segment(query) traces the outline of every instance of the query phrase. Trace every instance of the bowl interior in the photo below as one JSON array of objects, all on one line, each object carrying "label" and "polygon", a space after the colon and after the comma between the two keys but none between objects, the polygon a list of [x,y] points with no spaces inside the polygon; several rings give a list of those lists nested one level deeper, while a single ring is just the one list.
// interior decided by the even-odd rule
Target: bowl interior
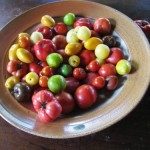
[{"label": "bowl interior", "polygon": [[[116,10],[106,6],[92,2],[78,1],[64,1],[60,2],[50,3],[35,8],[19,16],[10,22],[1,30],[0,35],[2,38],[0,42],[0,48],[2,52],[0,56],[1,63],[0,64],[1,71],[0,72],[0,80],[1,78],[0,86],[1,90],[0,97],[0,113],[3,118],[16,127],[26,132],[36,135],[44,137],[55,138],[63,138],[76,137],[86,135],[94,132],[99,131],[115,123],[121,119],[129,113],[139,103],[147,88],[149,83],[150,75],[150,71],[147,69],[150,65],[150,58],[149,45],[147,40],[144,35],[133,22],[133,21],[126,16]],[[8,50],[11,45],[15,40],[17,34],[24,31],[31,32],[35,30],[40,24],[40,20],[42,16],[46,14],[50,15],[58,20],[63,18],[59,16],[64,16],[67,12],[71,12],[79,16],[83,16],[92,18],[96,18],[105,17],[111,20],[111,23],[115,25],[114,31],[112,34],[116,37],[120,47],[124,50],[124,53],[127,59],[131,61],[132,65],[132,70],[131,74],[124,76],[119,78],[119,86],[115,91],[109,92],[105,90],[99,90],[99,98],[95,105],[91,108],[85,111],[76,111],[69,115],[60,117],[60,118],[53,122],[48,124],[44,124],[38,120],[37,115],[32,107],[31,103],[18,103],[4,86],[5,80],[8,75],[6,72],[6,65],[8,61]],[[145,78],[141,78],[142,75]]]}]

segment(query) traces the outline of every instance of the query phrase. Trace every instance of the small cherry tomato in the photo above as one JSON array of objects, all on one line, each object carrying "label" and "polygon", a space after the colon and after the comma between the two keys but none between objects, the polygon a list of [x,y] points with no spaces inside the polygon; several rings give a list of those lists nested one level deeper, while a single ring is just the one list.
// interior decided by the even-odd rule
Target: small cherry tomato
[{"label": "small cherry tomato", "polygon": [[75,106],[75,104],[73,96],[69,93],[63,91],[63,92],[60,93],[55,95],[56,98],[60,105],[61,105],[62,109],[62,114],[67,114],[73,111],[73,110]]},{"label": "small cherry tomato", "polygon": [[131,65],[129,61],[124,59],[122,59],[119,61],[118,62],[116,65],[116,69],[118,74],[123,75],[130,73],[131,69]]},{"label": "small cherry tomato", "polygon": [[18,43],[21,48],[25,48],[28,49],[32,44],[29,37],[25,36],[22,36],[18,38]]},{"label": "small cherry tomato", "polygon": [[79,79],[84,79],[86,76],[86,71],[82,68],[76,68],[73,70],[73,74],[74,78]]},{"label": "small cherry tomato", "polygon": [[64,16],[63,20],[65,24],[69,26],[73,24],[75,20],[75,15],[72,13],[68,13]]},{"label": "small cherry tomato", "polygon": [[40,27],[35,31],[40,32],[41,32],[45,40],[46,39],[52,39],[54,36],[55,35],[54,32],[53,28],[45,27],[47,26],[44,26]]},{"label": "small cherry tomato", "polygon": [[93,25],[94,26],[94,30],[101,35],[105,35],[110,33],[111,29],[111,25],[110,21],[106,18],[100,18],[96,19]]},{"label": "small cherry tomato", "polygon": [[114,75],[111,75],[106,78],[107,84],[106,86],[107,90],[113,90],[117,87],[118,83],[118,77]]},{"label": "small cherry tomato", "polygon": [[48,77],[46,76],[41,76],[39,79],[39,85],[42,87],[48,87],[47,83],[48,81]]},{"label": "small cherry tomato", "polygon": [[82,66],[86,66],[87,65],[93,60],[96,58],[94,52],[92,51],[86,50],[82,50],[84,51],[81,51],[79,55],[80,59],[80,63]]},{"label": "small cherry tomato", "polygon": [[45,66],[40,72],[39,74],[40,76],[44,76],[51,77],[53,74],[54,76],[55,70],[55,69],[49,66]]},{"label": "small cherry tomato", "polygon": [[87,84],[93,85],[92,84],[93,80],[97,77],[99,76],[99,74],[95,72],[91,72],[87,73],[87,75],[85,79],[84,78],[84,83]]},{"label": "small cherry tomato", "polygon": [[114,47],[110,49],[110,54],[106,60],[106,62],[111,63],[116,65],[118,61],[124,58],[124,56],[123,52],[120,48],[116,47]]},{"label": "small cherry tomato", "polygon": [[73,56],[70,56],[68,61],[69,63],[72,67],[76,67],[79,66],[80,62],[80,57],[76,55],[71,55]]},{"label": "small cherry tomato", "polygon": [[93,25],[92,24],[88,18],[80,18],[74,22],[74,28],[78,26],[85,26],[89,28],[89,29],[93,29]]},{"label": "small cherry tomato", "polygon": [[86,67],[86,69],[87,71],[96,72],[100,69],[100,63],[95,59],[96,60],[92,60]]},{"label": "small cherry tomato", "polygon": [[79,53],[82,49],[82,44],[78,42],[74,43],[68,43],[65,48],[65,53],[70,56],[73,55],[75,55]]},{"label": "small cherry tomato", "polygon": [[116,71],[115,65],[108,63],[104,64],[100,67],[100,68],[98,72],[99,74],[100,75],[106,78],[107,77],[111,75],[116,75],[117,72]]},{"label": "small cherry tomato", "polygon": [[78,106],[82,109],[86,109],[92,106],[96,101],[98,95],[97,92],[93,86],[85,84],[84,84],[80,86],[76,89],[75,94],[75,101],[76,101]]},{"label": "small cherry tomato", "polygon": [[62,65],[61,65],[58,71],[59,73],[65,77],[68,77],[72,75],[72,67],[68,64],[64,64]]},{"label": "small cherry tomato", "polygon": [[31,52],[23,48],[18,48],[16,52],[16,54],[19,60],[25,63],[29,63],[33,62],[34,58]]},{"label": "small cherry tomato", "polygon": [[58,24],[57,22],[54,28],[55,32],[60,35],[66,35],[66,34],[68,30],[67,26],[63,23],[62,22],[58,22]]},{"label": "small cherry tomato", "polygon": [[41,20],[41,24],[44,26],[50,27],[54,27],[55,25],[55,21],[52,17],[48,15],[43,15],[45,16],[42,16]]},{"label": "small cherry tomato", "polygon": [[92,84],[96,89],[100,89],[104,87],[105,85],[105,78],[101,76],[96,77],[94,80],[93,78]]}]

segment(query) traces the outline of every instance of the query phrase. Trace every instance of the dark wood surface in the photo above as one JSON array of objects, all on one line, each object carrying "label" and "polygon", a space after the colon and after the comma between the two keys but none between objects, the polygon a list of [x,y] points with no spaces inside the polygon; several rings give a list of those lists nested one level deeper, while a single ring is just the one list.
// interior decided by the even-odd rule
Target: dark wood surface
[{"label": "dark wood surface", "polygon": [[[14,127],[1,118],[0,119],[0,150],[68,150],[112,150],[150,150],[150,86],[142,100],[140,104],[126,117],[119,122],[112,126],[100,132],[89,135],[84,137],[69,139],[48,139],[35,136],[29,134],[19,130]],[[122,12],[134,20],[137,19],[144,19],[150,22],[150,0],[121,0],[123,1],[117,0],[95,0],[95,1],[112,7]],[[27,10],[31,8],[51,1],[49,0],[0,0],[0,29],[9,21],[20,14]]]}]

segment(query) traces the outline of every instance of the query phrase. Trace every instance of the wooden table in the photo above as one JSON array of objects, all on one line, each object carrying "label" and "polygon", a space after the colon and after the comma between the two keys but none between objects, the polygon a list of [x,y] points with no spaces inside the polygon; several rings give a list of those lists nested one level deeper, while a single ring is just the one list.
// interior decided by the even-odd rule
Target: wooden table
[{"label": "wooden table", "polygon": [[[17,129],[9,124],[4,120],[0,117],[0,150],[68,150],[112,150],[150,150],[150,86],[140,104],[125,118],[116,124],[100,132],[90,135],[84,137],[69,139],[60,140],[56,139],[48,139],[35,136],[26,133]],[[117,9],[125,14],[134,20],[137,19],[144,19],[150,21],[150,0],[121,0],[123,1],[117,0],[94,0],[101,3]],[[29,9],[38,5],[43,4],[51,0],[0,0],[0,29],[9,21],[20,14]]]}]

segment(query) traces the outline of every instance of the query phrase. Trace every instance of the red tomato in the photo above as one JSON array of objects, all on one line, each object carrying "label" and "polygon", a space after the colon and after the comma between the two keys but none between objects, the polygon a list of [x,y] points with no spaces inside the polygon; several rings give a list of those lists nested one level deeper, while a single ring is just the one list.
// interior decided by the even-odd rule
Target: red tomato
[{"label": "red tomato", "polygon": [[100,69],[100,65],[98,61],[94,60],[92,60],[86,67],[87,70],[92,72],[96,72]]},{"label": "red tomato", "polygon": [[66,35],[67,31],[68,33],[68,28],[67,27],[64,23],[60,22],[56,24],[54,28],[55,32],[60,35]]},{"label": "red tomato", "polygon": [[66,80],[66,86],[65,91],[70,93],[74,93],[77,88],[80,84],[79,80],[75,79],[77,78],[71,77],[67,77]]},{"label": "red tomato", "polygon": [[105,78],[101,76],[99,76],[94,79],[93,80],[92,85],[97,89],[103,88],[105,85]]},{"label": "red tomato", "polygon": [[87,75],[85,79],[84,78],[84,83],[87,84],[93,85],[92,84],[93,80],[100,75],[98,73],[90,72],[88,73],[87,74]]},{"label": "red tomato", "polygon": [[81,51],[81,53],[79,55],[80,59],[80,63],[82,66],[86,66],[87,65],[93,60],[96,58],[94,52],[92,51],[86,50],[85,50]]},{"label": "red tomato", "polygon": [[37,29],[37,32],[41,32],[45,40],[46,39],[52,39],[53,38],[55,34],[54,35],[54,30],[51,28],[44,26],[40,27]]},{"label": "red tomato", "polygon": [[52,102],[47,103],[45,109],[40,109],[38,112],[38,116],[41,121],[45,123],[51,122],[52,121],[59,117],[61,113],[62,108],[60,104],[56,101],[52,101]]},{"label": "red tomato", "polygon": [[55,95],[55,96],[59,103],[62,107],[62,114],[67,114],[71,112],[71,110],[72,112],[75,106],[74,99],[70,93],[65,92],[61,92],[61,93]]},{"label": "red tomato", "polygon": [[57,102],[57,100],[51,92],[46,90],[41,90],[39,91],[32,96],[32,101],[34,109],[38,112],[38,116],[41,121],[46,123],[54,120],[58,117],[60,116],[62,109],[61,105]]},{"label": "red tomato", "polygon": [[48,81],[48,77],[46,76],[41,76],[39,79],[39,85],[42,87],[48,87],[47,83]]},{"label": "red tomato", "polygon": [[100,68],[98,72],[99,74],[100,75],[106,78],[107,77],[111,75],[116,75],[116,70],[115,65],[108,63],[104,64],[100,67]]},{"label": "red tomato", "polygon": [[117,47],[113,47],[115,48],[111,48],[110,51],[110,55],[109,56],[106,60],[106,62],[114,64],[117,64],[118,61],[124,58],[124,55],[121,49]]},{"label": "red tomato", "polygon": [[50,76],[54,75],[55,71],[55,69],[49,66],[44,67],[42,70],[41,70],[39,74],[41,76],[43,76],[52,77]]},{"label": "red tomato", "polygon": [[88,18],[80,18],[74,22],[74,28],[78,26],[85,26],[89,28],[89,29],[93,29],[93,25],[92,24]]},{"label": "red tomato", "polygon": [[73,71],[73,77],[77,79],[84,79],[86,76],[86,71],[82,68],[75,68]]},{"label": "red tomato", "polygon": [[110,33],[111,29],[111,25],[110,21],[106,18],[98,18],[100,19],[96,19],[93,26],[94,26],[94,30],[101,35],[106,35]]},{"label": "red tomato", "polygon": [[75,92],[75,100],[80,108],[82,109],[86,109],[90,107],[94,104],[96,100],[98,95],[97,92],[93,86],[85,84],[84,84],[80,86],[79,86]]}]

